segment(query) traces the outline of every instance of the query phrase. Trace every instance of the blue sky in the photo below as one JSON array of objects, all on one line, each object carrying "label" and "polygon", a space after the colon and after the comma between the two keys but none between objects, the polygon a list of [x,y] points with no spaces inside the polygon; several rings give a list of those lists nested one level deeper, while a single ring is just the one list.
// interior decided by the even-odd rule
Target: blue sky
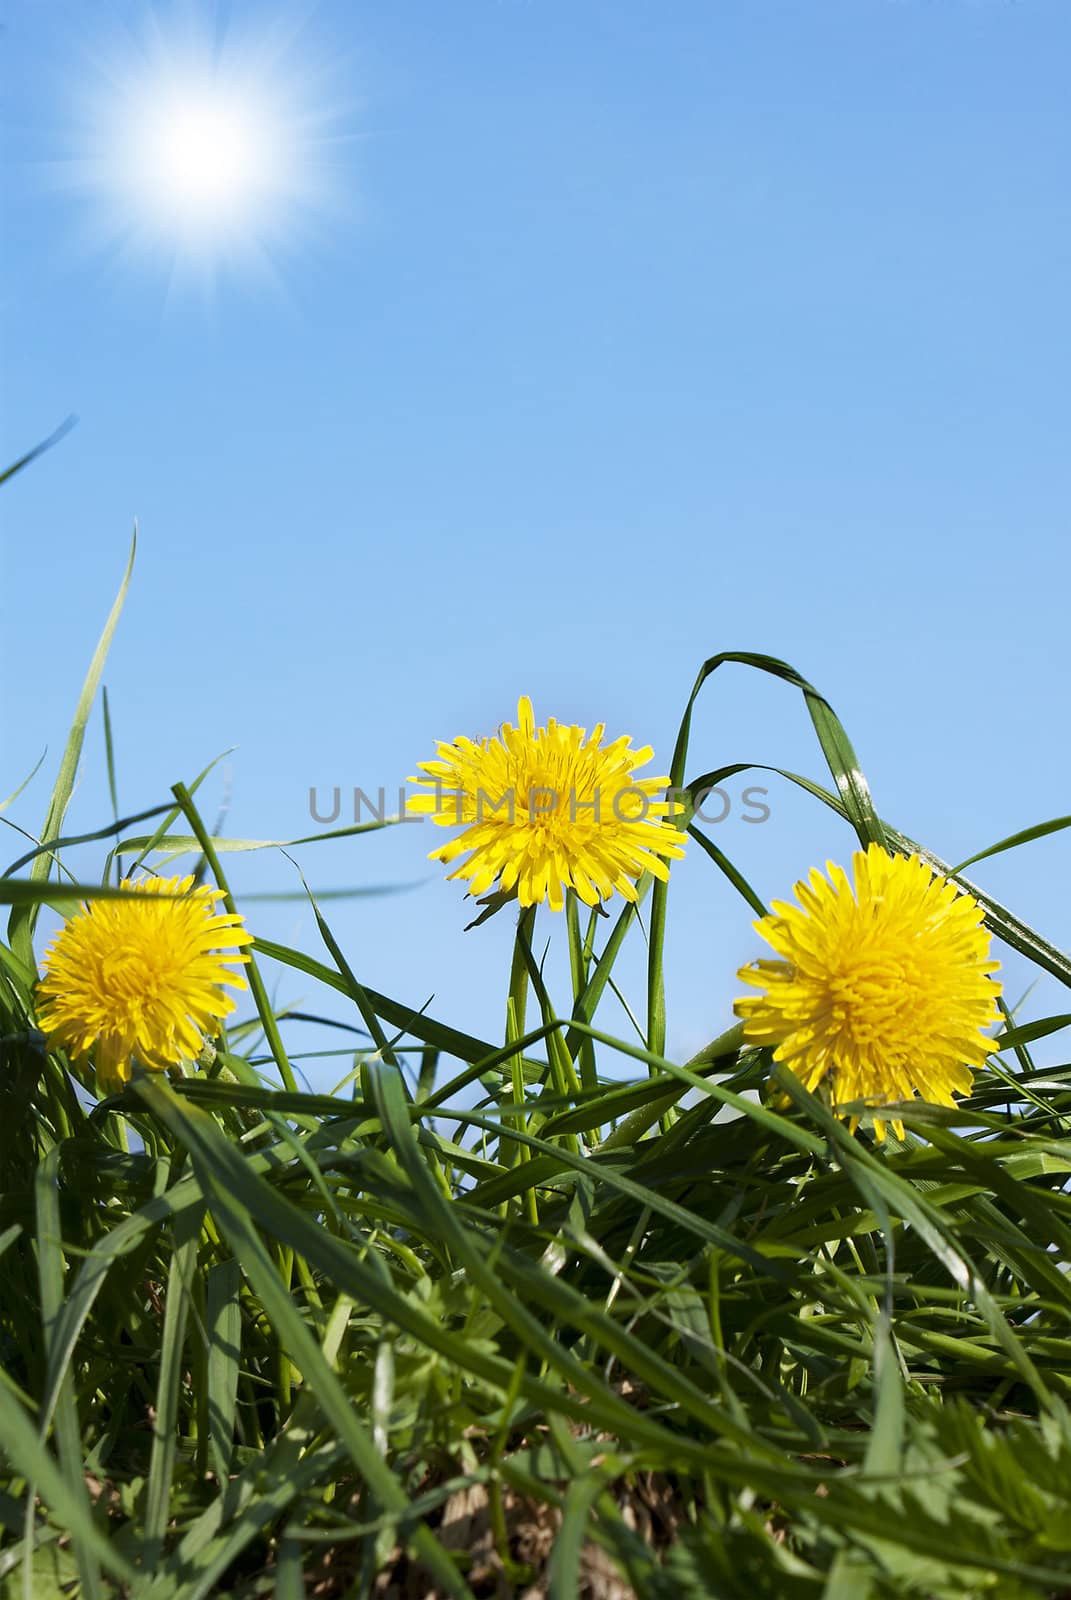
[{"label": "blue sky", "polygon": [[[0,40],[4,72],[3,457],[11,459],[75,411],[77,430],[3,492],[0,790],[8,794],[49,746],[44,769],[11,814],[37,828],[84,670],[120,576],[135,515],[142,536],[134,585],[106,675],[116,731],[121,807],[138,811],[235,745],[206,789],[209,814],[226,791],[230,834],[281,839],[309,832],[308,788],[397,786],[442,737],[492,730],[528,692],[538,711],[654,743],[663,770],[698,663],[723,648],[782,655],[827,693],[854,739],[884,816],[953,861],[1035,821],[1068,812],[1066,620],[1071,462],[1068,9],[1062,0],[673,0],[322,4],[305,10],[277,70],[312,111],[303,154],[332,189],[332,205],[273,218],[273,279],[230,265],[207,291],[174,276],[163,252],[122,251],[99,236],[101,193],[69,184],[93,108],[153,17],[160,41],[210,29],[252,55],[271,27],[270,8],[11,3]],[[353,968],[369,984],[492,1038],[500,1028],[511,932],[507,916],[466,936],[461,893],[425,861],[429,830],[407,829],[297,852],[315,887],[417,881],[405,895],[331,908]],[[759,951],[746,911],[695,850],[674,873],[668,959],[671,1046],[690,1051],[727,1024],[738,965]],[[728,668],[700,702],[690,772],[748,759],[824,776],[799,695]],[[745,825],[739,805],[713,834],[768,898],[852,840],[834,819],[772,779],[767,824]],[[1059,835],[977,868],[977,879],[1066,948],[1069,836]],[[88,829],[108,818],[99,722],[93,726],[73,822]],[[257,908],[256,927],[315,950],[313,917],[296,905]],[[234,865],[238,888],[294,888],[288,862],[265,854]],[[1042,986],[1028,1007],[1067,1008]]]}]

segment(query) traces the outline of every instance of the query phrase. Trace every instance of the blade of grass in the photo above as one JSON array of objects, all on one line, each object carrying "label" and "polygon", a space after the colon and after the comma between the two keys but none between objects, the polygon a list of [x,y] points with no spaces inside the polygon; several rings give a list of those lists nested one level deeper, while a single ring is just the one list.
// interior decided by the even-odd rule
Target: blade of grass
[{"label": "blade of grass", "polygon": [[[34,1181],[37,1222],[36,1240],[41,1308],[46,1357],[51,1354],[56,1321],[64,1298],[64,1272],[58,1184],[59,1148],[54,1146],[37,1168]],[[83,1470],[81,1439],[70,1362],[64,1364],[57,1391],[55,1422],[61,1470],[73,1501],[78,1503],[87,1519],[92,1516]],[[91,1545],[78,1541],[74,1547],[81,1585],[88,1600],[100,1600],[104,1590],[99,1558]],[[27,1551],[32,1547],[33,1511],[33,1484],[28,1487],[24,1538]],[[23,1571],[23,1590],[26,1600],[32,1600],[32,1563],[27,1559]]]},{"label": "blade of grass", "polygon": [[[274,1011],[254,957],[251,953],[244,974],[254,1001],[268,1044],[286,1090],[296,1093],[297,1085],[278,1027]],[[193,830],[216,883],[223,894],[225,907],[232,915],[238,915],[238,909],[226,878],[223,874],[214,845],[186,786],[178,782],[172,788],[176,801]]]},{"label": "blade of grass", "polygon": [[[110,645],[124,605],[136,555],[137,532],[135,528],[124,576],[94,653],[81,692],[42,830],[42,839],[46,841],[59,837],[73,790],[84,741],[86,728]],[[33,966],[32,938],[36,922],[36,909],[30,905],[16,905],[9,923],[9,942],[15,954],[28,966]],[[31,870],[31,881],[36,883],[48,879],[52,858],[41,854],[34,861]]]},{"label": "blade of grass", "polygon": [[202,1219],[199,1211],[195,1210],[178,1215],[174,1224],[174,1245],[166,1292],[150,1460],[147,1484],[143,1540],[143,1564],[150,1572],[159,1558],[170,1514],[172,1484],[177,1454],[177,1431],[179,1388],[182,1376],[182,1356],[193,1275],[197,1265]]},{"label": "blade of grass", "polygon": [[205,1279],[206,1331],[208,1340],[207,1403],[210,1450],[214,1469],[221,1484],[226,1482],[230,1470],[235,1434],[241,1341],[241,1317],[239,1294],[241,1276],[239,1263],[232,1258],[225,1258],[210,1269]]},{"label": "blade of grass", "polygon": [[71,413],[47,438],[27,452],[0,473],[0,485],[7,482],[35,460],[58,444],[77,424],[77,417]]}]

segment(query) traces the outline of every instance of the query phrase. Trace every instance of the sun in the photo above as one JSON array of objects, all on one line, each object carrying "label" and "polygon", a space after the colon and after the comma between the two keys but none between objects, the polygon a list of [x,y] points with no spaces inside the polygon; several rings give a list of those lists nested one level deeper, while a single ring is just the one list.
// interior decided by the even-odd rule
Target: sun
[{"label": "sun", "polygon": [[167,108],[147,134],[145,175],[150,185],[158,184],[161,197],[188,218],[209,219],[231,204],[246,204],[252,194],[270,179],[270,132],[246,106],[230,106],[225,99],[195,94]]},{"label": "sun", "polygon": [[135,31],[93,48],[81,78],[78,148],[64,164],[63,178],[80,191],[91,244],[125,258],[151,258],[166,265],[173,276],[200,276],[211,281],[230,268],[255,268],[273,275],[280,259],[294,250],[317,215],[344,209],[336,154],[346,143],[347,97],[338,84],[339,61],[326,67],[297,24],[256,11],[254,28],[222,33],[210,26],[208,9],[179,12],[165,24],[147,7]]},{"label": "sun", "polygon": [[292,184],[294,159],[285,125],[280,124],[250,85],[190,77],[157,84],[146,90],[116,149],[115,179],[132,211],[159,234],[198,248],[226,243],[240,232],[255,233],[271,223],[273,207],[283,206],[285,189]]}]

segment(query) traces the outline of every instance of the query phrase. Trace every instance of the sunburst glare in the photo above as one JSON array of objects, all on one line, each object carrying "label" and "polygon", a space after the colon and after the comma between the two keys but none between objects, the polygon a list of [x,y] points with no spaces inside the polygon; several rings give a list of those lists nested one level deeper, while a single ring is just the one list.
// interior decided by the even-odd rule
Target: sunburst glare
[{"label": "sunburst glare", "polygon": [[61,176],[88,200],[87,217],[91,246],[164,263],[172,280],[193,277],[211,284],[220,272],[239,268],[277,278],[279,261],[307,238],[310,225],[339,207],[344,197],[337,171],[345,108],[331,74],[318,64],[298,25],[257,17],[256,30],[211,30],[206,15],[188,10],[165,24],[155,15],[105,48],[95,44],[81,90],[83,112],[78,151],[61,164]]}]

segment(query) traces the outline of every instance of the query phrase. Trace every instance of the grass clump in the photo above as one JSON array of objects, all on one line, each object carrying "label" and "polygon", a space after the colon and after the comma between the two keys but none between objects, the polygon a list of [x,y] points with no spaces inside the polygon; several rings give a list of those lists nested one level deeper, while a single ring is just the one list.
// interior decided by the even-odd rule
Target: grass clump
[{"label": "grass clump", "polygon": [[[319,955],[259,939],[250,948],[248,1009],[178,1075],[135,1070],[102,1097],[91,1066],[49,1047],[37,1024],[35,926],[43,905],[71,914],[85,895],[116,895],[115,878],[195,852],[197,874],[239,915],[191,784],[154,811],[101,828],[102,883],[75,884],[65,870],[67,808],[120,597],[88,677],[41,837],[0,880],[9,936],[0,947],[0,1456],[0,1586],[10,1597],[492,1596],[865,1600],[899,1596],[1028,1600],[1071,1592],[1071,1139],[1071,1065],[1036,1066],[1030,1045],[1068,1027],[1062,1014],[1020,1025],[1004,1010],[995,1049],[954,1105],[904,1100],[879,1144],[870,1107],[853,1133],[819,1082],[809,1089],[736,1026],[684,1066],[667,1055],[662,961],[668,902],[665,878],[646,876],[610,919],[581,912],[575,884],[563,898],[572,992],[551,995],[533,946],[534,905],[520,910],[503,1041],[481,1040],[361,983],[318,908]],[[711,675],[727,661],[775,675],[802,693],[833,785],[786,775],[840,815],[857,844],[933,859],[879,818],[846,734],[825,699],[781,661],[734,653],[705,662],[685,714],[672,768],[692,846],[761,915],[762,902],[694,819],[693,797],[739,768],[688,777],[691,706]],[[294,969],[349,1005],[363,1038],[344,1086],[331,1095],[300,1092],[264,973]],[[624,940],[641,923],[649,951],[642,1041],[612,1038],[598,1020]],[[1071,961],[976,889],[991,934],[1066,985]],[[252,1058],[265,1039],[272,1069]]]}]

